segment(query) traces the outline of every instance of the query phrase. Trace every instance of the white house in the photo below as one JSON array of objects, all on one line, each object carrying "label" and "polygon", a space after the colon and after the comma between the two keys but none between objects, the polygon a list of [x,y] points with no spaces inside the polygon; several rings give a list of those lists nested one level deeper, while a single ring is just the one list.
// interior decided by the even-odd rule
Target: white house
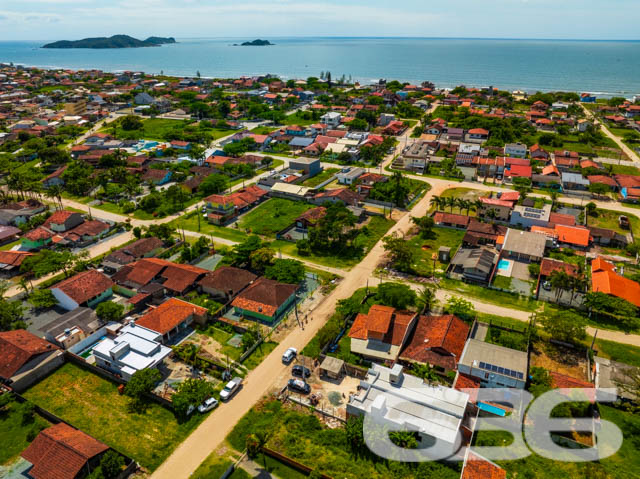
[{"label": "white house", "polygon": [[527,153],[527,145],[520,143],[511,143],[505,145],[505,149],[504,152],[506,157],[512,157],[525,158]]},{"label": "white house", "polygon": [[161,345],[162,335],[143,327],[131,323],[120,329],[120,334],[114,338],[107,337],[95,346],[92,352],[97,366],[122,376],[124,380],[129,380],[134,373],[145,368],[157,368],[171,352],[171,348]]},{"label": "white house", "polygon": [[451,388],[427,385],[418,377],[403,374],[401,365],[397,364],[391,369],[375,364],[368,372],[366,379],[360,382],[360,394],[350,396],[347,406],[347,415],[361,416],[366,414],[393,430],[408,430],[418,432],[419,447],[441,457],[453,454],[458,450],[462,437],[461,430],[469,398],[468,394]]},{"label": "white house", "polygon": [[357,167],[347,167],[343,169],[337,174],[338,182],[341,184],[350,185],[354,183],[365,171],[363,168]]},{"label": "white house", "polygon": [[329,112],[321,116],[321,121],[322,123],[334,128],[340,125],[341,119],[341,114],[336,112]]}]

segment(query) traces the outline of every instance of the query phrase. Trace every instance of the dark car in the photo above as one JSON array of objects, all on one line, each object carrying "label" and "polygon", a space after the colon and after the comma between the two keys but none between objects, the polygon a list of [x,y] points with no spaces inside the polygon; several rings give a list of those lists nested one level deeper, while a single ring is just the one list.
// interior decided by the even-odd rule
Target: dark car
[{"label": "dark car", "polygon": [[310,377],[311,373],[311,371],[307,368],[301,365],[294,365],[292,369],[292,375],[298,377],[302,378],[306,378]]},{"label": "dark car", "polygon": [[304,381],[299,379],[292,379],[288,381],[288,388],[291,390],[301,393],[306,394],[310,393],[311,389],[310,385]]}]

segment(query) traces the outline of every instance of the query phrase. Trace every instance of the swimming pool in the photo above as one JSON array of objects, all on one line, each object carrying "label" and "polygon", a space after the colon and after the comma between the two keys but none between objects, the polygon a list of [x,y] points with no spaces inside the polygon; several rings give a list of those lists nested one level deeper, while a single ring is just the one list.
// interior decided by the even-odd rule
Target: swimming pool
[{"label": "swimming pool", "polygon": [[502,409],[493,405],[481,402],[477,403],[478,408],[484,411],[491,413],[495,415],[504,417],[506,414],[505,410]]},{"label": "swimming pool", "polygon": [[511,265],[511,261],[503,259],[501,259],[498,264],[498,270],[508,270],[510,265]]}]

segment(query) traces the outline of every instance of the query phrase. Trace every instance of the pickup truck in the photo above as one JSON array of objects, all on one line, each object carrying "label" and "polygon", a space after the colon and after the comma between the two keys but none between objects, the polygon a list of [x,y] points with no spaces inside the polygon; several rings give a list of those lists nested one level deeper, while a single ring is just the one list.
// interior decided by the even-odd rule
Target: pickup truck
[{"label": "pickup truck", "polygon": [[226,401],[229,399],[237,392],[241,385],[243,380],[239,377],[235,377],[225,385],[224,389],[220,393],[220,398],[222,401]]}]

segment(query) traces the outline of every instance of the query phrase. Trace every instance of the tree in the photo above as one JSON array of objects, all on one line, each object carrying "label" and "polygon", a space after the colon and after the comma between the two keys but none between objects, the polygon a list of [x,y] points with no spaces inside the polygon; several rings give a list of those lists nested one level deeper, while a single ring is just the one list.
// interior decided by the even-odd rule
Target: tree
[{"label": "tree", "polygon": [[240,265],[249,264],[251,254],[255,251],[259,249],[263,246],[260,238],[256,235],[252,235],[247,238],[244,242],[238,244],[233,247],[233,263],[236,265]]},{"label": "tree", "polygon": [[299,284],[305,279],[306,272],[304,264],[299,261],[291,259],[276,259],[273,264],[267,267],[265,271],[265,277],[275,280],[281,283],[292,284]]},{"label": "tree", "polygon": [[541,324],[545,331],[550,334],[552,338],[563,342],[574,343],[578,342],[586,337],[586,320],[580,315],[571,311],[564,310],[555,312],[549,311],[544,313],[538,317]]},{"label": "tree", "polygon": [[267,268],[273,263],[275,256],[275,251],[271,248],[265,246],[258,249],[254,251],[250,254],[250,265],[253,270],[260,273],[264,273]]},{"label": "tree", "polygon": [[51,290],[47,289],[39,289],[34,291],[33,291],[29,297],[28,302],[32,304],[36,309],[47,309],[55,306],[58,302]]},{"label": "tree", "polygon": [[415,436],[415,433],[410,431],[390,431],[389,434],[389,439],[397,446],[402,448],[411,449],[415,449],[419,446]]},{"label": "tree", "polygon": [[134,373],[125,388],[125,394],[132,399],[131,403],[132,409],[139,411],[144,409],[145,404],[144,399],[146,395],[150,394],[161,379],[161,374],[157,369],[153,368],[152,369],[146,368]]},{"label": "tree", "polygon": [[132,231],[133,234],[136,239],[140,239],[142,235],[142,229],[138,226],[137,226],[133,228]]},{"label": "tree", "polygon": [[563,270],[554,270],[549,276],[549,281],[551,285],[556,291],[556,296],[555,300],[558,301],[563,290],[570,290],[571,284],[571,277]]},{"label": "tree", "polygon": [[20,267],[21,272],[28,274],[32,274],[37,278],[39,278],[53,272],[64,270],[66,275],[68,270],[72,267],[74,261],[74,257],[72,253],[68,251],[61,252],[50,250],[42,250],[36,254],[25,258]]},{"label": "tree", "polygon": [[325,216],[319,219],[315,227],[309,230],[309,244],[311,251],[319,253],[331,253],[332,255],[345,257],[352,256],[357,256],[362,251],[362,247],[354,244],[355,240],[361,232],[356,226],[357,218],[346,206],[341,203],[325,204],[326,210]]},{"label": "tree", "polygon": [[149,225],[145,237],[156,237],[164,241],[168,241],[172,236],[175,232],[175,228],[167,223],[163,223],[159,224],[156,223]]},{"label": "tree", "polygon": [[128,131],[138,130],[143,128],[143,124],[140,118],[134,115],[127,115],[120,120],[120,125],[123,130]]},{"label": "tree", "polygon": [[384,305],[403,310],[416,304],[417,296],[415,292],[407,285],[399,283],[387,282],[379,285],[377,289],[376,301]]},{"label": "tree", "polygon": [[412,217],[411,220],[419,229],[421,237],[426,239],[433,238],[434,234],[433,235],[433,230],[435,223],[432,217],[428,215],[421,217]]},{"label": "tree", "polygon": [[257,342],[258,342],[261,337],[260,329],[258,325],[254,323],[250,326],[242,336],[241,344],[243,352],[248,350]]},{"label": "tree", "polygon": [[14,329],[24,328],[26,326],[23,320],[24,308],[20,301],[8,301],[4,299],[0,299],[0,331],[6,331]]},{"label": "tree", "polygon": [[596,216],[597,214],[597,206],[594,202],[590,202],[585,205],[585,206],[587,213],[590,216]]},{"label": "tree", "polygon": [[124,311],[124,306],[120,304],[116,303],[112,301],[104,301],[99,304],[96,308],[96,313],[98,317],[102,320],[106,322],[117,321],[121,318]]},{"label": "tree", "polygon": [[430,206],[435,207],[436,211],[438,211],[444,207],[445,203],[445,198],[438,196],[434,195],[430,200]]},{"label": "tree", "polygon": [[396,269],[400,271],[407,272],[413,271],[414,253],[404,237],[400,237],[396,232],[391,235],[385,236],[382,240],[384,249],[389,253],[391,261]]},{"label": "tree", "polygon": [[200,193],[206,196],[223,192],[228,188],[228,178],[225,174],[210,174],[202,181],[198,188]]},{"label": "tree", "polygon": [[102,456],[100,463],[98,467],[100,469],[102,477],[105,479],[114,479],[119,476],[122,471],[125,464],[124,458],[114,450],[110,449]]},{"label": "tree", "polygon": [[353,416],[349,418],[345,426],[345,432],[347,441],[351,448],[355,452],[360,452],[364,450],[365,446],[363,430],[363,416]]},{"label": "tree", "polygon": [[453,314],[461,319],[466,321],[470,321],[474,319],[476,315],[476,310],[471,302],[461,297],[455,296],[450,296],[447,300],[445,309],[448,314]]},{"label": "tree", "polygon": [[[588,188],[591,193],[598,196],[600,195],[604,195],[612,190],[610,188],[608,185],[601,183],[591,183]],[[591,204],[593,203],[588,203]]]},{"label": "tree", "polygon": [[174,411],[179,419],[185,420],[188,416],[190,407],[195,407],[201,404],[207,399],[213,396],[214,390],[214,386],[209,382],[203,379],[188,378],[179,385],[177,390],[174,394],[171,399]]},{"label": "tree", "polygon": [[426,285],[418,291],[417,296],[417,303],[421,309],[423,314],[429,313],[437,303],[436,295],[437,285]]}]

